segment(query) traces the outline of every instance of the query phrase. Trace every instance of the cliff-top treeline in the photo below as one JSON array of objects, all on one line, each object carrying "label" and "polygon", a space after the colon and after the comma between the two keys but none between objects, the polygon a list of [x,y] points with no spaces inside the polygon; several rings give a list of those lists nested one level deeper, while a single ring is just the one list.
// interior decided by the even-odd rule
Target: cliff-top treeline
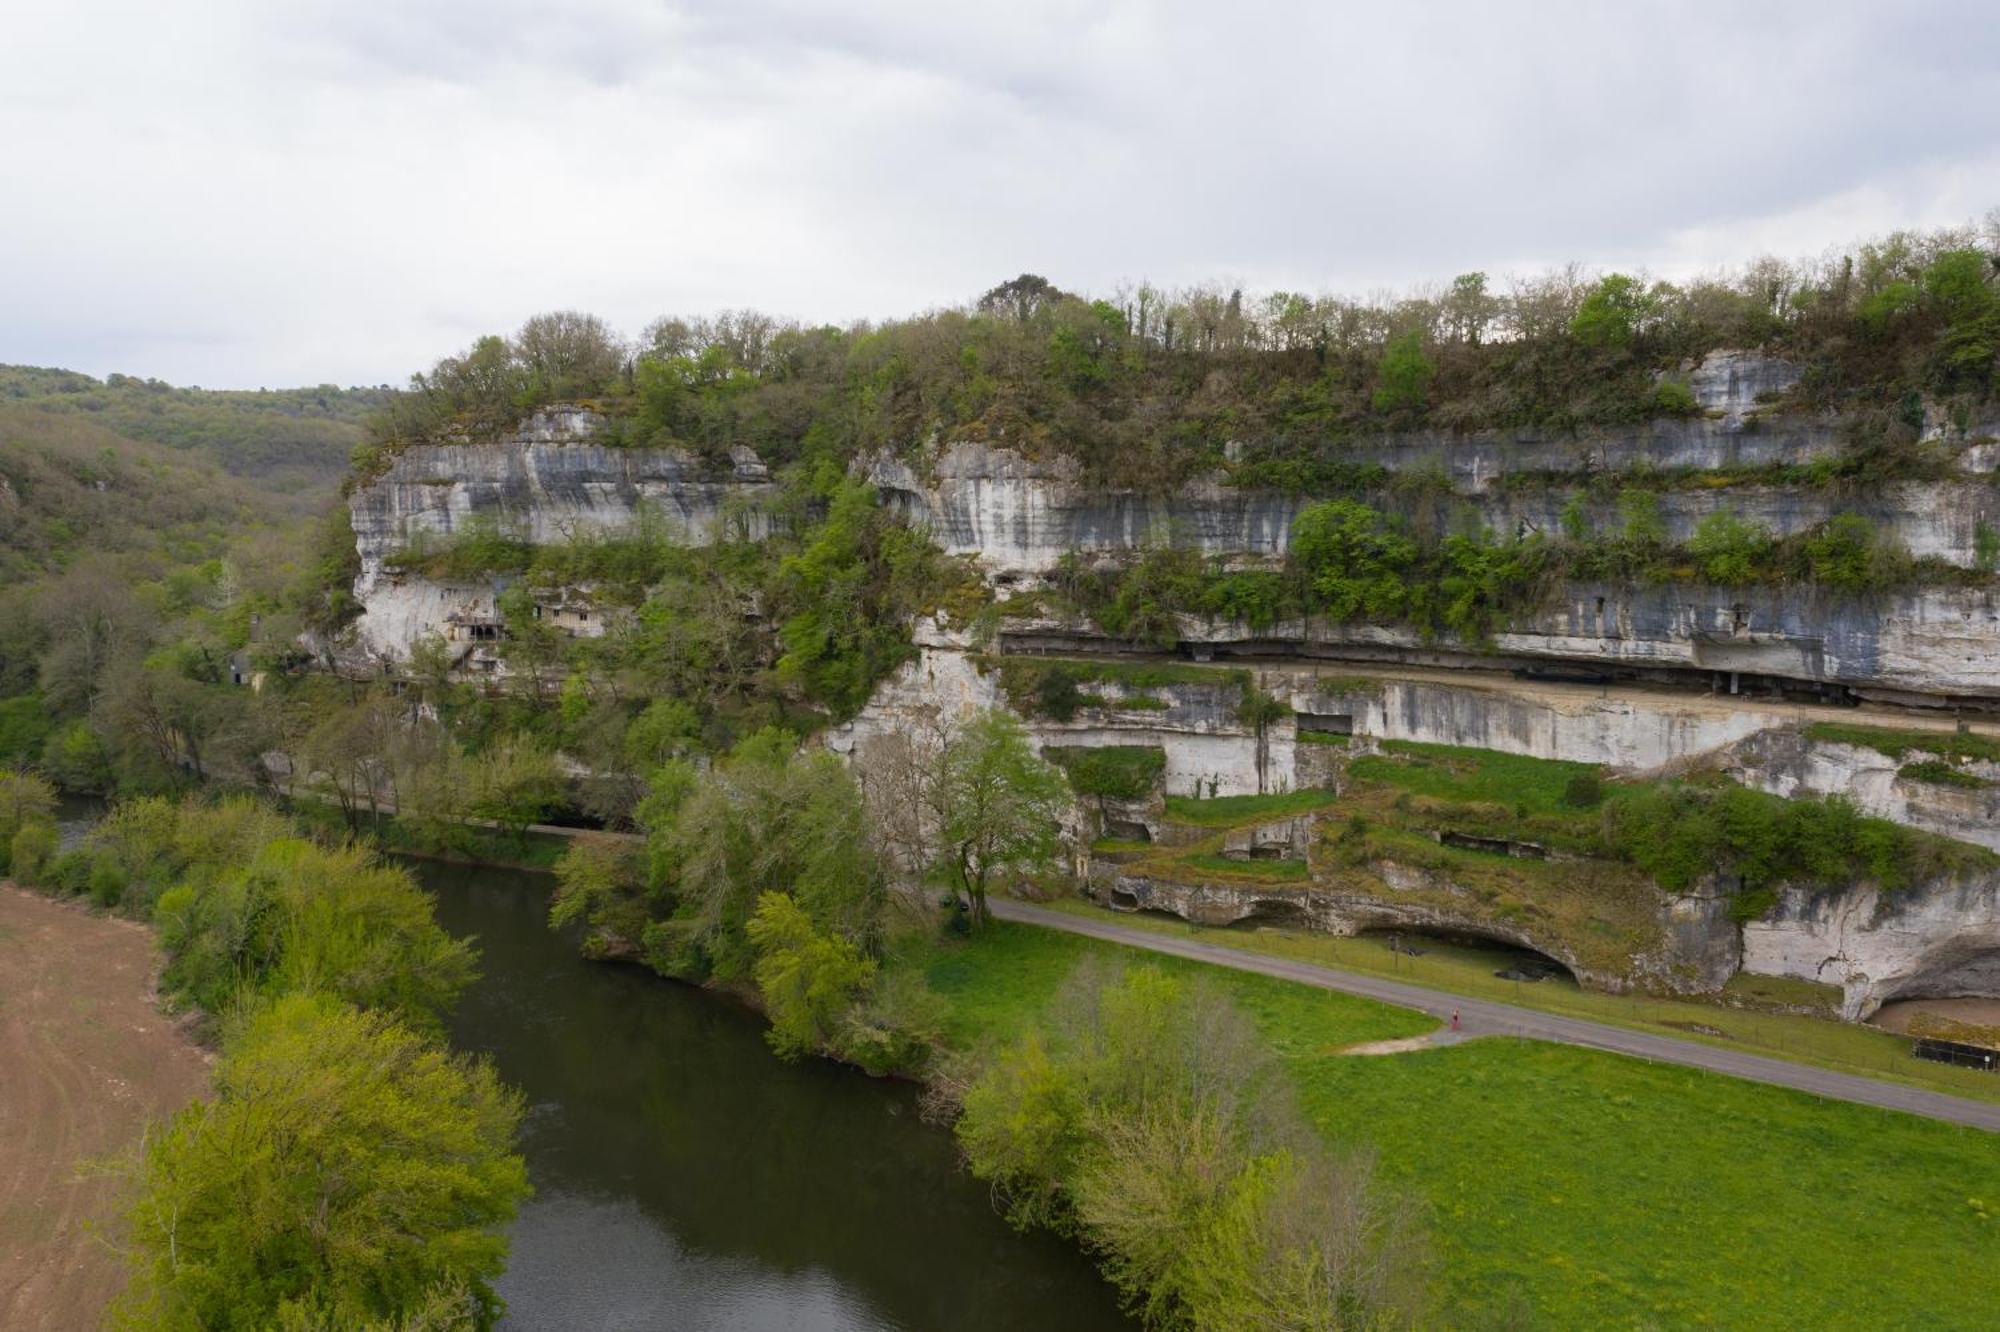
[{"label": "cliff-top treeline", "polygon": [[657,320],[629,344],[594,317],[567,311],[533,318],[512,337],[489,336],[420,374],[375,422],[376,446],[501,430],[541,403],[587,400],[612,414],[618,443],[680,446],[717,460],[741,444],[771,461],[913,447],[939,437],[1075,455],[1094,476],[1125,484],[1162,487],[1218,462],[1232,440],[1267,458],[1319,453],[1352,436],[1392,430],[1515,427],[1575,430],[1699,412],[1684,371],[1716,348],[1763,348],[1801,364],[1798,405],[1839,411],[1886,431],[1925,402],[1966,418],[1992,391],[2000,338],[2000,214],[1978,228],[1893,236],[1810,262],[1756,261],[1734,274],[1679,284],[1568,269],[1504,283],[1474,272],[1399,299],[1363,301],[1279,291],[1262,297],[1211,287],[1166,292],[1144,284],[1095,300],[1027,274],[992,288],[972,304],[878,325],[810,327],[750,311]]}]

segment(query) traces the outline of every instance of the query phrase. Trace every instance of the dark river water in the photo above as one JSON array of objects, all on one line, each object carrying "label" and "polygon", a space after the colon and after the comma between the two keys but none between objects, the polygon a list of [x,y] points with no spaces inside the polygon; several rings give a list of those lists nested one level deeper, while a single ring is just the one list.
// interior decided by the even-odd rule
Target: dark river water
[{"label": "dark river water", "polygon": [[1129,1328],[1105,1285],[1081,1253],[1048,1235],[1017,1235],[995,1213],[987,1190],[958,1169],[948,1133],[919,1121],[912,1090],[815,1060],[787,1066],[764,1046],[761,1019],[720,998],[627,967],[588,962],[544,924],[549,881],[545,875],[418,863],[447,930],[478,937],[484,977],[464,995],[451,1028],[456,1046],[491,1055],[503,1077],[527,1096],[523,1144],[536,1192],[513,1226],[510,1266],[499,1282],[509,1329],[675,1329],[681,1332],[1072,1330]]}]

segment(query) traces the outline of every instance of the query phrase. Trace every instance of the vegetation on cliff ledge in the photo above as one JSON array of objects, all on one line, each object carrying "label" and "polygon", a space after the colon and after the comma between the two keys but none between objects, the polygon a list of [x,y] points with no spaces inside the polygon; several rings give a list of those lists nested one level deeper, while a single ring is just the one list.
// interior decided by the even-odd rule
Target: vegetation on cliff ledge
[{"label": "vegetation on cliff ledge", "polygon": [[969,306],[871,326],[810,327],[754,312],[659,319],[629,345],[596,318],[567,311],[535,317],[511,337],[490,336],[417,376],[376,425],[381,444],[502,430],[535,405],[584,399],[612,413],[621,441],[683,447],[720,464],[733,446],[748,446],[772,464],[883,451],[907,453],[934,439],[985,441],[1030,453],[1074,455],[1099,480],[1162,490],[1234,457],[1245,468],[1309,465],[1338,455],[1341,441],[1390,430],[1525,427],[1565,432],[1696,413],[1685,368],[1714,348],[1767,348],[1803,365],[1798,403],[1893,420],[1907,392],[1967,407],[1991,392],[2000,338],[1999,236],[1969,229],[1893,236],[1806,264],[1762,259],[1729,277],[1676,284],[1566,269],[1502,285],[1481,273],[1380,303],[1281,291],[1260,296],[1208,286],[1168,292],[1144,284],[1091,300],[1028,274],[993,288]]}]

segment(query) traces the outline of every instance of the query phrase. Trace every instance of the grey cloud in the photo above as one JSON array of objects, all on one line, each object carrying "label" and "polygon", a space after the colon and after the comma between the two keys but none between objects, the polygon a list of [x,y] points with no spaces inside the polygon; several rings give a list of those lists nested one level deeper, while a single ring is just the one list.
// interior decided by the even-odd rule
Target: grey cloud
[{"label": "grey cloud", "polygon": [[85,0],[31,12],[0,51],[0,136],[24,189],[0,202],[0,357],[220,383],[398,379],[438,355],[550,305],[591,307],[632,330],[659,312],[748,304],[819,320],[885,316],[958,301],[1025,267],[1088,291],[1143,277],[1357,291],[1565,260],[1688,269],[1747,259],[1764,244],[1796,253],[1892,226],[1952,223],[2000,202],[2000,27],[1978,3],[1410,5],[1081,3],[823,5],[812,0],[484,0],[285,6],[227,0],[170,7]]}]

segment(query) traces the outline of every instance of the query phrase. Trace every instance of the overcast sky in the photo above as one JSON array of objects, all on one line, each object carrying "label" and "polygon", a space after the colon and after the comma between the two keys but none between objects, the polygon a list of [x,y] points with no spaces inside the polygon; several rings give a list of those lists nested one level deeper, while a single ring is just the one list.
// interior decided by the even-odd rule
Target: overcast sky
[{"label": "overcast sky", "polygon": [[632,333],[657,314],[745,306],[834,323],[955,304],[1024,269],[1091,293],[1139,278],[1366,294],[1484,268],[1498,276],[1572,260],[1680,277],[1771,252],[1793,257],[1896,228],[1967,222],[2000,203],[2000,3],[1688,3],[1044,3],[533,0],[10,0],[0,43],[0,361],[133,373],[214,387],[391,381],[543,308],[587,308]]}]

